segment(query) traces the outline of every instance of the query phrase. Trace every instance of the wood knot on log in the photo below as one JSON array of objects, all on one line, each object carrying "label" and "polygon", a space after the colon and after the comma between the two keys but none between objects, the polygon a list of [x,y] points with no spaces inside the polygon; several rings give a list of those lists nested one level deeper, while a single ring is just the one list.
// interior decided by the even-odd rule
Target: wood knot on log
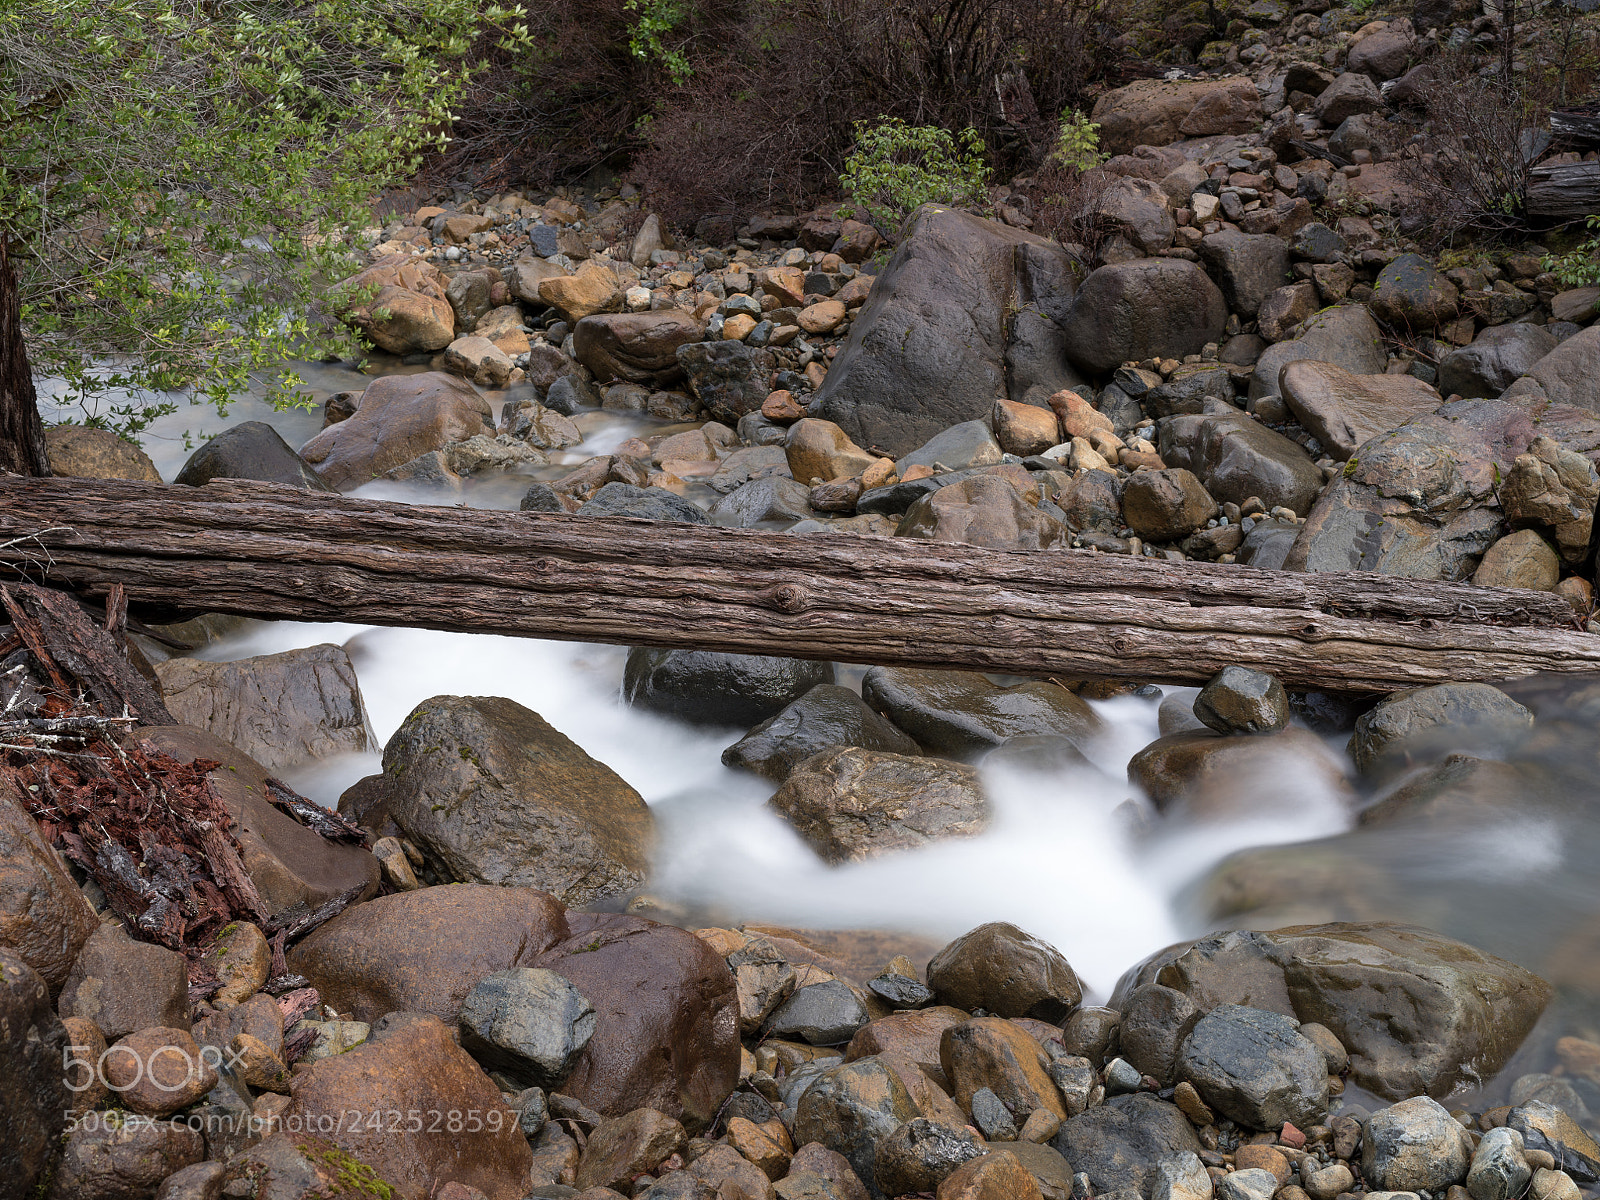
[{"label": "wood knot on log", "polygon": [[791,613],[797,612],[805,608],[809,601],[809,594],[804,587],[796,583],[788,583],[776,587],[770,590],[767,597],[772,606],[782,612]]}]

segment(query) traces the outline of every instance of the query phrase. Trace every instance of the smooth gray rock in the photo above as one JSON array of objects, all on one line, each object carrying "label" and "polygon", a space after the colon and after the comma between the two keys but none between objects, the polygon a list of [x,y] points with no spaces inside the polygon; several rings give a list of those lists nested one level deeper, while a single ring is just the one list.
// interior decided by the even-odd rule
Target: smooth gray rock
[{"label": "smooth gray rock", "polygon": [[1306,321],[1298,337],[1269,346],[1257,361],[1251,376],[1249,395],[1251,399],[1280,394],[1279,374],[1284,365],[1294,360],[1311,359],[1332,363],[1355,375],[1376,375],[1385,372],[1387,358],[1380,330],[1364,306],[1350,303],[1318,314]]},{"label": "smooth gray rock", "polygon": [[564,977],[543,968],[517,968],[486,975],[467,995],[460,1014],[461,1046],[487,1069],[499,1071],[528,1086],[557,1090],[594,1034],[597,1018],[593,1005]]},{"label": "smooth gray rock", "polygon": [[1223,669],[1202,689],[1194,701],[1193,712],[1201,723],[1223,735],[1271,733],[1287,727],[1290,715],[1288,696],[1282,684],[1273,675],[1243,667],[1231,666]]},{"label": "smooth gray rock", "polygon": [[932,671],[914,668],[876,667],[867,670],[862,683],[862,698],[930,752],[961,758],[972,758],[1019,734],[1064,735],[1082,746],[1099,733],[1103,723],[1088,703],[1066,690],[1045,681],[1032,681],[1010,687],[998,686],[977,672]]},{"label": "smooth gray rock", "polygon": [[1119,1096],[1064,1122],[1050,1144],[1065,1158],[1075,1172],[1086,1173],[1096,1194],[1130,1188],[1150,1200],[1158,1163],[1186,1152],[1198,1155],[1202,1148],[1192,1126],[1177,1107],[1146,1092]]},{"label": "smooth gray rock", "polygon": [[[1324,487],[1323,475],[1300,445],[1244,414],[1231,412],[1172,418],[1161,423],[1158,448],[1169,468],[1187,467],[1199,478],[1208,493],[1218,501],[1240,503],[1254,496],[1270,508],[1282,506],[1304,516]],[[1124,506],[1131,481],[1147,472],[1139,472],[1124,485]]]},{"label": "smooth gray rock", "polygon": [[833,664],[809,660],[712,652],[634,647],[629,652],[623,680],[623,698],[630,704],[697,725],[725,727],[752,726],[776,715],[818,685],[835,681]]},{"label": "smooth gray rock", "polygon": [[1394,692],[1358,719],[1347,748],[1358,770],[1368,774],[1430,758],[1436,758],[1453,749],[1490,753],[1512,746],[1533,726],[1534,714],[1498,689],[1483,683],[1450,683]]},{"label": "smooth gray rock", "polygon": [[909,466],[920,465],[951,471],[995,464],[1002,461],[1003,452],[985,420],[972,420],[942,430],[928,441],[910,452],[896,462],[896,472],[903,475]]},{"label": "smooth gray rock", "polygon": [[1220,287],[1231,308],[1243,318],[1252,318],[1259,312],[1264,297],[1289,282],[1289,248],[1284,240],[1272,234],[1248,234],[1232,229],[1204,236],[1199,245],[1200,257]]},{"label": "smooth gray rock", "polygon": [[1270,1171],[1260,1168],[1249,1168],[1228,1173],[1217,1184],[1216,1191],[1221,1200],[1271,1200],[1278,1188],[1278,1178]]},{"label": "smooth gray rock", "polygon": [[578,515],[597,517],[630,517],[656,521],[702,524],[712,523],[705,512],[691,502],[664,488],[636,486],[613,480],[603,486],[578,509]]},{"label": "smooth gray rock", "polygon": [[834,746],[852,746],[904,755],[918,755],[920,751],[915,741],[870,707],[851,689],[833,684],[818,684],[782,711],[760,724],[722,753],[722,761],[726,766],[745,769],[781,782],[799,762]]},{"label": "smooth gray rock", "polygon": [[712,523],[726,526],[751,527],[773,523],[789,523],[809,519],[812,515],[809,488],[793,479],[769,476],[752,480],[724,496],[709,508],[708,514]]},{"label": "smooth gray rock", "polygon": [[1207,343],[1220,341],[1227,318],[1227,303],[1219,289],[1197,265],[1181,259],[1159,258],[1102,266],[1090,274],[1081,285],[1066,327],[1066,354],[1075,367],[1092,374],[1105,374],[1127,361],[1159,357],[1181,357],[1199,352]]},{"label": "smooth gray rock", "polygon": [[986,1139],[992,1142],[999,1141],[1014,1142],[1017,1137],[1017,1128],[1012,1115],[992,1089],[985,1087],[974,1092],[971,1102],[971,1111],[974,1121]]},{"label": "smooth gray rock", "polygon": [[1470,345],[1454,348],[1439,360],[1439,388],[1444,396],[1458,395],[1463,398],[1495,398],[1557,348],[1556,337],[1542,326],[1519,323],[1484,328]]},{"label": "smooth gray rock", "polygon": [[1186,994],[1159,984],[1152,983],[1136,989],[1124,1004],[1119,1038],[1122,1054],[1139,1072],[1149,1075],[1166,1087],[1175,1084],[1175,1068],[1179,1048],[1201,1018],[1201,1012]]},{"label": "smooth gray rock", "polygon": [[311,465],[286,443],[278,432],[265,422],[249,421],[230,427],[204,444],[192,454],[173,481],[177,484],[200,486],[214,479],[233,479],[285,484],[314,491],[335,492],[334,488],[324,482]]},{"label": "smooth gray rock", "polygon": [[1533,1173],[1524,1156],[1524,1143],[1521,1133],[1509,1127],[1497,1127],[1486,1131],[1473,1153],[1466,1180],[1466,1186],[1474,1200],[1516,1200],[1524,1194]]},{"label": "smooth gray rock", "polygon": [[802,1039],[811,1045],[828,1046],[846,1044],[870,1018],[864,1006],[847,984],[835,978],[797,989],[769,1018],[765,1032],[768,1037]]},{"label": "smooth gray rock", "polygon": [[1297,1032],[1297,1022],[1274,1012],[1238,1005],[1221,1005],[1201,1019],[1179,1049],[1176,1074],[1194,1085],[1203,1099],[1217,1111],[1252,1129],[1275,1130],[1287,1121],[1306,1129],[1326,1118],[1328,1102],[1326,1066],[1321,1052]]}]

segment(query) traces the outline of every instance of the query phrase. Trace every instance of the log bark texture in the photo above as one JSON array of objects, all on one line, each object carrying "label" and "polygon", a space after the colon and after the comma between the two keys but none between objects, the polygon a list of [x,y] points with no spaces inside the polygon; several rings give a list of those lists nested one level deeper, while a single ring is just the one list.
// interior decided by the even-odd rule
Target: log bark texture
[{"label": "log bark texture", "polygon": [[4,237],[0,235],[0,471],[33,476],[44,476],[50,473],[42,422],[37,407],[37,398],[20,322],[20,300]]},{"label": "log bark texture", "polygon": [[1370,573],[1314,574],[1070,552],[1016,553],[893,538],[786,534],[633,520],[427,507],[320,495],[276,485],[215,481],[202,488],[82,479],[0,479],[0,543],[38,530],[51,559],[49,583],[99,597],[121,582],[131,601],[264,617],[348,622],[1021,674],[1201,682],[1231,663],[1272,671],[1290,688],[1383,691],[1455,680],[1490,681],[1540,671],[1600,671],[1600,638],[1576,630],[1566,601],[1552,594],[1400,579]]},{"label": "log bark texture", "polygon": [[1600,209],[1600,162],[1575,163],[1535,167],[1531,171],[1528,189],[1527,210],[1530,217],[1544,221],[1564,223],[1581,220]]}]

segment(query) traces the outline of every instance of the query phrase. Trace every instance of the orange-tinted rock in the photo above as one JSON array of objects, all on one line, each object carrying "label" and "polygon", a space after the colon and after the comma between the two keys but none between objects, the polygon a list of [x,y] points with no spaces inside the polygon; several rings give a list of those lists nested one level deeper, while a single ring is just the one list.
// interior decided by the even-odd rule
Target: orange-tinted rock
[{"label": "orange-tinted rock", "polygon": [[13,793],[9,779],[0,778],[0,949],[9,950],[40,975],[52,991],[60,990],[81,948],[100,924],[95,913],[43,838],[37,825]]},{"label": "orange-tinted rock", "polygon": [[684,1147],[686,1140],[685,1129],[679,1121],[651,1108],[639,1108],[602,1124],[590,1134],[577,1170],[575,1186],[581,1189],[594,1186],[625,1187],[640,1175],[653,1172],[663,1161]]},{"label": "orange-tinted rock", "polygon": [[1067,1116],[1061,1095],[1047,1073],[1048,1059],[1040,1045],[1010,1021],[996,1017],[971,1019],[944,1032],[941,1045],[941,1061],[957,1102],[970,1112],[973,1094],[988,1087],[1020,1121],[1037,1109],[1044,1108],[1059,1118]]},{"label": "orange-tinted rock", "polygon": [[219,1075],[210,1063],[202,1059],[200,1047],[187,1029],[153,1027],[136,1031],[116,1041],[103,1059],[102,1072],[108,1087],[118,1098],[118,1103],[134,1112],[163,1117],[195,1103],[215,1086]]},{"label": "orange-tinted rock", "polygon": [[61,1015],[91,1019],[110,1042],[136,1030],[155,1026],[188,1028],[190,1024],[187,965],[183,956],[163,947],[132,940],[119,926],[101,925],[86,942],[64,984],[58,1005]]},{"label": "orange-tinted rock", "polygon": [[386,257],[339,286],[338,292],[344,306],[343,319],[369,336],[381,348],[395,354],[441,350],[452,341],[456,316],[445,295],[446,281],[436,267],[403,253]]},{"label": "orange-tinted rock", "polygon": [[1043,1200],[1035,1179],[1010,1152],[996,1148],[986,1155],[968,1161],[946,1177],[937,1190],[937,1200]]},{"label": "orange-tinted rock", "polygon": [[430,1013],[453,1025],[467,993],[487,974],[516,967],[540,965],[539,956],[569,933],[563,908],[545,893],[533,889],[461,884],[425,888],[383,897],[346,910],[301,941],[289,955],[290,970],[306,976],[320,990],[322,1001],[367,1023],[394,1011]]},{"label": "orange-tinted rock", "polygon": [[416,375],[390,376],[376,380],[364,391],[358,410],[347,420],[324,429],[300,448],[300,455],[312,464],[324,482],[339,490],[356,487],[428,453],[479,434],[495,435],[491,406],[469,382],[444,372],[428,372]]},{"label": "orange-tinted rock", "polygon": [[[497,1088],[453,1039],[450,1029],[434,1017],[405,1012],[377,1025],[368,1043],[341,1054],[318,1060],[295,1080],[291,1102],[284,1116],[285,1129],[321,1129],[331,1120],[336,1130],[321,1136],[368,1164],[406,1200],[426,1200],[445,1182],[459,1182],[478,1189],[493,1200],[518,1200],[525,1195],[533,1157],[514,1111],[506,1107]],[[392,1131],[390,1113],[406,1114],[403,1132]],[[409,1119],[414,1112],[420,1120],[420,1130]]]},{"label": "orange-tinted rock", "polygon": [[100,479],[123,479],[158,483],[163,481],[153,463],[140,447],[110,431],[79,425],[62,425],[45,430],[47,458],[51,473],[57,476]]},{"label": "orange-tinted rock", "polygon": [[969,1019],[970,1013],[948,1006],[937,1006],[915,1011],[903,1011],[872,1021],[857,1031],[848,1046],[845,1055],[846,1061],[883,1053],[903,1053],[917,1063],[939,1067],[940,1042],[945,1030]]}]

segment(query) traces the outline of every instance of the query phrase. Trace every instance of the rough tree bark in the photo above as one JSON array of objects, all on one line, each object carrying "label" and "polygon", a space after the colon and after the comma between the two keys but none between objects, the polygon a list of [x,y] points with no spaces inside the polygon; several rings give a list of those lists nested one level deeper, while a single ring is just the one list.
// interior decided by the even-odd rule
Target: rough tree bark
[{"label": "rough tree bark", "polygon": [[45,439],[20,321],[20,300],[4,237],[0,235],[0,470],[23,475],[44,476],[49,474]]},{"label": "rough tree bark", "polygon": [[1072,552],[1012,553],[902,539],[788,534],[631,520],[428,507],[334,497],[265,484],[215,481],[200,489],[119,481],[0,479],[0,543],[37,533],[28,561],[15,549],[1,554],[35,576],[48,556],[47,582],[98,597],[122,582],[131,601],[265,617],[337,621],[1022,674],[1202,682],[1230,663],[1274,672],[1291,688],[1382,691],[1454,680],[1494,680],[1539,671],[1600,671],[1600,638],[1575,629],[1567,601],[1552,594],[1400,579],[1368,573],[1307,574]]}]

